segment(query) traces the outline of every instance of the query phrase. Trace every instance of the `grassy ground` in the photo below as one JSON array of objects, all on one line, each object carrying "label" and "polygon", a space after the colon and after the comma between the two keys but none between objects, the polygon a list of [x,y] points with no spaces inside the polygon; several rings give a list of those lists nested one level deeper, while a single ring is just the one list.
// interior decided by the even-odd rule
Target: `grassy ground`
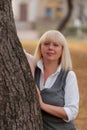
[{"label": "grassy ground", "polygon": [[69,45],[70,49],[73,62],[73,66],[75,71],[76,72],[79,86],[80,96],[80,107],[78,116],[76,120],[76,123],[78,130],[87,130],[87,44],[85,43],[74,43]]},{"label": "grassy ground", "polygon": [[[77,76],[79,88],[80,96],[80,107],[78,116],[76,120],[75,119],[76,125],[78,130],[87,130],[87,43],[85,42],[74,41],[74,42],[69,41],[69,44],[68,45],[70,49],[71,55],[72,58],[74,71],[75,71]],[[23,41],[22,44],[25,49],[30,53],[33,54],[37,44],[37,41],[31,41],[29,42]]]}]

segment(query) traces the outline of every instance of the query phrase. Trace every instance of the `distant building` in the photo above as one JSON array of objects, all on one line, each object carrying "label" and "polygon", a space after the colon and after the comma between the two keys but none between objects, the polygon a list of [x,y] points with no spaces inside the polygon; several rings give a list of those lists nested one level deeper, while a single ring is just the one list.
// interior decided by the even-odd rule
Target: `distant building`
[{"label": "distant building", "polygon": [[[66,15],[67,11],[67,4],[66,0],[42,0],[44,1],[40,0],[14,0],[12,1],[13,3],[13,7],[14,15],[16,23],[16,24],[18,27],[19,28],[26,28],[30,27],[30,25],[34,26],[37,21],[45,19],[50,19],[51,21],[54,20],[54,21],[56,20],[60,20]],[[80,0],[73,0],[74,4],[74,8],[75,7],[73,11],[72,17],[72,21],[73,21],[77,18],[79,17],[81,21],[82,20],[86,22],[83,23],[87,22],[87,0],[84,0],[84,2]],[[79,14],[82,13],[82,15]]]},{"label": "distant building", "polygon": [[32,22],[32,23],[36,21],[37,17],[37,14],[38,10],[37,12],[38,6],[38,0],[16,0],[18,1],[14,0],[12,1],[13,3],[11,4],[13,4],[14,18],[15,16],[16,25],[20,28],[24,28],[28,27],[31,22]]},{"label": "distant building", "polygon": [[64,0],[43,0],[45,1],[39,0],[17,0],[19,1],[14,0],[12,1],[13,3],[13,8],[15,20],[17,24],[17,25],[20,29],[21,27],[23,28],[28,27],[31,23],[33,24],[37,21],[42,19],[46,19],[55,20],[56,18],[60,18],[59,19],[63,17],[63,15],[65,15],[64,7],[63,6]]}]

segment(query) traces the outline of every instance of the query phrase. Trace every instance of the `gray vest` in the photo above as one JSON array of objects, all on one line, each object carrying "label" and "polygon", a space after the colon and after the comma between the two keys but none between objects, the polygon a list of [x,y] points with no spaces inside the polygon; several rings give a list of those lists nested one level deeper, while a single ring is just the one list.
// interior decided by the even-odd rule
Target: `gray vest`
[{"label": "gray vest", "polygon": [[[59,106],[63,107],[65,103],[65,98],[64,100],[65,95],[65,91],[63,90],[65,90],[66,78],[68,71],[65,71],[61,69],[60,73],[57,78],[55,82],[51,88],[47,88],[43,89],[40,93],[41,93],[42,99],[45,103],[57,106]],[[42,111],[43,126],[43,130],[76,130],[75,126],[73,121],[67,122],[66,122],[62,119],[51,115],[47,113],[44,111]],[[39,83],[40,79],[39,81],[40,77],[40,72],[41,72],[39,68],[36,68],[35,73],[35,79],[36,83],[40,89],[40,81]]]}]

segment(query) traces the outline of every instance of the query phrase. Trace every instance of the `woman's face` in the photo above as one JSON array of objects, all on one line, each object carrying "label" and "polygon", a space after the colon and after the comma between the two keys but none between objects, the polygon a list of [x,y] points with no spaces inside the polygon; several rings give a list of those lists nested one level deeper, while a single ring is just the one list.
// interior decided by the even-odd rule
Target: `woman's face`
[{"label": "woman's face", "polygon": [[54,42],[44,42],[46,43],[42,43],[41,46],[41,54],[43,58],[43,60],[56,61],[58,62],[60,58],[62,55],[62,45],[59,44]]}]

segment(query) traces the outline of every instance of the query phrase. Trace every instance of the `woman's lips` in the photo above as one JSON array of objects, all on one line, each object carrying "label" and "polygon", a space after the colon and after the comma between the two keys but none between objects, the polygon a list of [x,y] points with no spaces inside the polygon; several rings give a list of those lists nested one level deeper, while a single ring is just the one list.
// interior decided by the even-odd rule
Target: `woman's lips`
[{"label": "woman's lips", "polygon": [[47,52],[47,55],[51,56],[54,55],[54,52]]}]

